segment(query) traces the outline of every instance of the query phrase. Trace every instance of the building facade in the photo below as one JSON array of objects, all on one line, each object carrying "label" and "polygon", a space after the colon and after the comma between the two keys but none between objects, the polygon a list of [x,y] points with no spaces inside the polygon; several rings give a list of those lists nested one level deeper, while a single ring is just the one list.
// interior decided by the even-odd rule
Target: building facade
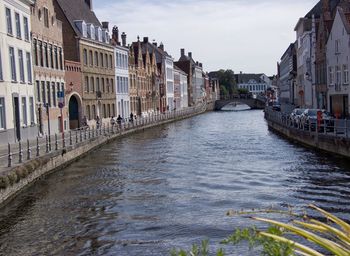
[{"label": "building facade", "polygon": [[[82,103],[78,102],[78,107],[83,106],[77,113],[81,113],[89,120],[101,120],[109,123],[110,116],[115,116],[116,112],[115,76],[114,51],[114,46],[110,45],[110,40],[107,22],[100,23],[92,9],[92,0],[79,0],[75,1],[63,0],[55,0],[55,9],[58,18],[62,21],[63,27],[63,35],[65,56],[65,60],[76,62],[81,64],[81,76],[83,90],[83,94],[81,95]],[[73,100],[79,100],[75,96]]]},{"label": "building facade", "polygon": [[237,87],[241,89],[245,89],[249,91],[254,96],[256,96],[260,94],[265,94],[266,90],[271,87],[271,82],[269,78],[264,74],[247,74],[240,72],[240,74],[235,75],[236,83],[237,83]]},{"label": "building facade", "polygon": [[285,53],[281,57],[279,65],[279,98],[281,103],[294,104],[296,103],[297,95],[296,81],[297,67],[296,58],[295,43],[291,43]]},{"label": "building facade", "polygon": [[328,110],[338,118],[344,118],[349,116],[349,67],[350,63],[349,56],[350,48],[349,44],[350,36],[350,13],[344,13],[343,8],[337,8],[337,10],[327,43],[326,47],[328,78],[328,90],[327,96],[328,106]]},{"label": "building facade", "polygon": [[112,45],[116,48],[114,49],[115,67],[115,79],[116,87],[115,85],[116,99],[116,105],[117,109],[116,116],[119,116],[125,119],[129,117],[131,113],[130,100],[129,87],[130,89],[129,82],[129,50],[126,44],[126,36],[124,32],[122,35],[122,46],[119,40],[119,32],[118,27],[114,27],[112,31]]},{"label": "building facade", "polygon": [[63,132],[69,129],[68,116],[68,109],[65,100],[65,73],[63,43],[62,26],[61,21],[57,20],[53,4],[53,0],[37,0],[31,10],[32,34],[32,52],[34,68],[34,80],[36,92],[36,113],[38,117],[39,134],[53,134]]},{"label": "building facade", "polygon": [[0,143],[8,143],[22,141],[26,139],[34,138],[38,135],[37,122],[35,110],[35,95],[33,81],[33,75],[30,30],[31,32],[31,11],[30,7],[34,4],[34,1],[27,0],[17,1],[6,1],[0,0],[0,16],[2,20],[0,23],[0,115]]},{"label": "building facade", "polygon": [[187,82],[187,74],[179,68],[176,66],[174,66],[174,98],[175,108],[178,110],[183,109],[188,107],[188,101]]}]

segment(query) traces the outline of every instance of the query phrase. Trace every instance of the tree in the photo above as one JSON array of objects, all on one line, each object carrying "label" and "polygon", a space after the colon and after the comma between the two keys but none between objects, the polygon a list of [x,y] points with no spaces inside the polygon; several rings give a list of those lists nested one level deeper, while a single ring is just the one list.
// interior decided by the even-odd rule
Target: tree
[{"label": "tree", "polygon": [[[217,70],[216,75],[219,80],[220,86],[223,86],[226,90],[227,93],[231,95],[237,93],[237,87],[234,73],[231,69],[225,70],[222,69],[218,71]],[[222,90],[222,94],[224,94],[223,91],[225,90],[221,89]],[[227,95],[226,93],[225,95]]]}]

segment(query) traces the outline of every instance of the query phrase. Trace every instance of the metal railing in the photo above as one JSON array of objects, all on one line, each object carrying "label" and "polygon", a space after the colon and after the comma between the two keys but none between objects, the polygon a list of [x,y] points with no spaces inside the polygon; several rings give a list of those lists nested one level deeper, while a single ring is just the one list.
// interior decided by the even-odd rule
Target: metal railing
[{"label": "metal railing", "polygon": [[277,111],[273,111],[270,107],[265,109],[265,118],[289,129],[299,130],[302,131],[306,131],[313,134],[320,134],[331,137],[339,137],[349,139],[350,137],[350,120],[346,119],[340,119],[330,118],[319,120],[315,118],[310,118],[306,120],[296,119],[291,118],[289,114]]},{"label": "metal railing", "polygon": [[121,123],[109,124],[111,123],[104,123],[98,127],[94,126],[86,126],[75,130],[71,130],[63,133],[51,135],[51,136],[38,137],[33,140],[21,141],[15,144],[8,144],[6,148],[3,146],[0,150],[0,167],[11,167],[25,163],[27,161],[35,159],[39,157],[47,155],[54,152],[63,152],[70,147],[77,147],[87,141],[103,136],[110,136],[118,134],[134,129],[158,124],[164,121],[180,118],[184,118],[206,110],[206,104],[202,104],[194,107],[190,107],[185,109],[165,112],[166,113],[155,113],[148,116],[131,120]]}]

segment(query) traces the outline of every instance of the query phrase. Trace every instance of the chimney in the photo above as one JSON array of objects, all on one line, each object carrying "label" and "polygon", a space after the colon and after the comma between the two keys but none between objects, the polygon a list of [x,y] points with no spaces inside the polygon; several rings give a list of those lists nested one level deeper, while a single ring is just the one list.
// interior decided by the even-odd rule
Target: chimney
[{"label": "chimney", "polygon": [[92,12],[93,9],[92,6],[92,0],[84,0],[86,4]]},{"label": "chimney", "polygon": [[106,29],[108,32],[109,28],[109,22],[102,22],[102,28]]},{"label": "chimney", "polygon": [[123,32],[121,36],[122,40],[122,46],[125,47],[126,47],[126,37],[127,37],[125,32]]},{"label": "chimney", "polygon": [[199,62],[197,61],[196,60],[196,65],[199,66]]},{"label": "chimney", "polygon": [[117,26],[114,26],[112,30],[112,38],[117,45],[120,45],[119,38],[119,30]]},{"label": "chimney", "polygon": [[192,52],[188,52],[188,57],[192,59]]},{"label": "chimney", "polygon": [[185,49],[181,49],[181,57],[185,55]]},{"label": "chimney", "polygon": [[202,69],[203,68],[203,64],[201,63],[199,63],[199,65]]},{"label": "chimney", "polygon": [[153,44],[156,48],[157,46],[157,42],[153,42]]},{"label": "chimney", "polygon": [[143,43],[148,43],[149,40],[148,37],[144,37],[143,39]]},{"label": "chimney", "polygon": [[159,48],[160,49],[163,51],[164,51],[164,45],[161,41]]}]

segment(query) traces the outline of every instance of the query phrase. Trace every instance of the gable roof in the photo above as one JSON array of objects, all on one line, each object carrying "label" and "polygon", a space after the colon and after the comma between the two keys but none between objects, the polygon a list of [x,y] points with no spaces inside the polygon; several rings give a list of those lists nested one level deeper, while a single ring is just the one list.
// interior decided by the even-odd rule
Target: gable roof
[{"label": "gable roof", "polygon": [[[315,18],[319,18],[321,16],[322,10],[322,0],[321,0],[305,15],[305,18],[312,18],[312,15],[316,16],[315,17]],[[336,8],[340,2],[342,0],[330,0],[329,3],[330,11],[333,12]]]},{"label": "gable roof", "polygon": [[339,7],[338,6],[337,11],[339,14],[343,24],[348,34],[350,34],[350,13],[344,13],[343,9]]},{"label": "gable roof", "polygon": [[61,9],[77,35],[82,36],[81,32],[79,30],[76,26],[74,22],[75,21],[79,20],[83,20],[88,24],[92,24],[95,26],[99,26],[102,28],[100,22],[93,11],[88,7],[84,0],[56,0]]},{"label": "gable roof", "polygon": [[259,83],[266,83],[262,78],[261,80],[262,73],[258,74],[236,74],[235,77],[237,84],[245,84],[249,82],[250,80],[254,80]]}]

